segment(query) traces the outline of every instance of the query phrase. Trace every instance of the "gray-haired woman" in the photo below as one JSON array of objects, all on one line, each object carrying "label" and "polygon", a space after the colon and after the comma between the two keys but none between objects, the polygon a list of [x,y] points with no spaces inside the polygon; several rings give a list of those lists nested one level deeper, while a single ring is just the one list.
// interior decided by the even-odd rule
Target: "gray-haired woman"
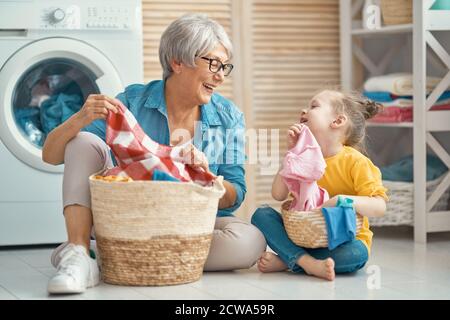
[{"label": "gray-haired woman", "polygon": [[230,270],[252,267],[265,249],[266,243],[263,235],[256,227],[233,216],[233,212],[241,205],[246,192],[243,163],[244,159],[244,117],[234,104],[215,92],[234,67],[229,62],[232,56],[232,45],[222,26],[204,15],[188,14],[172,22],[162,35],[159,54],[163,72],[163,80],[151,82],[145,85],[135,84],[128,87],[115,98],[99,95],[90,95],[79,112],[51,132],[46,139],[43,149],[43,161],[56,165],[64,163],[63,201],[68,241],[55,249],[51,261],[57,268],[57,274],[49,281],[48,288],[49,293],[79,293],[99,283],[99,271],[96,262],[88,256],[92,223],[92,217],[88,176],[104,168],[113,166],[113,161],[105,141],[105,118],[109,112],[117,112],[116,105],[119,99],[133,113],[146,134],[159,143],[169,145],[185,144],[186,156],[192,159],[190,166],[198,166],[224,177],[226,192],[220,202],[210,251],[204,270]]}]

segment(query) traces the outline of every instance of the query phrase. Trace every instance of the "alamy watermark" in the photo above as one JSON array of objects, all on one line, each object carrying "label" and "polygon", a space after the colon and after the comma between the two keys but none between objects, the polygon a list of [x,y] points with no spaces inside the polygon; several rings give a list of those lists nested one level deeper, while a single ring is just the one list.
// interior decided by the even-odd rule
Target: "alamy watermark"
[{"label": "alamy watermark", "polygon": [[367,267],[366,272],[369,275],[366,282],[368,290],[376,290],[381,289],[381,268],[377,265],[371,265]]},{"label": "alamy watermark", "polygon": [[365,29],[373,30],[378,29],[381,27],[381,12],[380,7],[378,1],[374,0],[366,0],[366,4],[363,9],[362,22]]},{"label": "alamy watermark", "polygon": [[202,127],[202,123],[199,121],[195,123],[194,137],[192,138],[188,130],[182,129],[178,129],[171,134],[171,141],[178,141],[182,143],[190,141],[201,151],[206,155],[210,165],[214,165],[227,164],[231,165],[235,164],[242,165],[246,164],[259,166],[260,175],[273,175],[278,171],[280,162],[280,129],[256,129],[252,128],[248,129],[240,128],[227,129],[219,128],[208,128]]}]

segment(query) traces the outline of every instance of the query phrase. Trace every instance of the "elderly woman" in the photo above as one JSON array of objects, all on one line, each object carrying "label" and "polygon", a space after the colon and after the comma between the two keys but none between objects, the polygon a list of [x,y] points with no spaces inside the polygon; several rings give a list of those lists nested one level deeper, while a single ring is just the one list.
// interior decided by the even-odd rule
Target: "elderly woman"
[{"label": "elderly woman", "polygon": [[117,112],[118,99],[132,112],[147,135],[159,143],[169,145],[186,144],[186,155],[194,161],[189,165],[198,166],[224,177],[225,195],[220,200],[210,252],[205,265],[205,271],[242,269],[251,267],[266,249],[266,243],[263,235],[256,227],[233,216],[233,212],[241,205],[246,192],[243,163],[244,157],[244,143],[236,143],[236,133],[243,134],[245,118],[232,102],[215,92],[234,68],[229,62],[232,55],[232,45],[222,26],[203,15],[190,14],[173,21],[162,35],[159,54],[163,70],[163,80],[154,81],[144,85],[138,84],[130,85],[114,99],[103,95],[90,95],[78,113],[56,128],[48,135],[43,148],[43,161],[56,165],[64,163],[63,201],[68,240],[56,249],[52,256],[52,262],[57,268],[57,274],[49,281],[48,288],[49,293],[79,293],[99,283],[99,270],[95,260],[89,257],[90,236],[93,223],[88,177],[101,169],[113,166],[113,160],[105,140],[106,125],[104,120],[109,112]]}]

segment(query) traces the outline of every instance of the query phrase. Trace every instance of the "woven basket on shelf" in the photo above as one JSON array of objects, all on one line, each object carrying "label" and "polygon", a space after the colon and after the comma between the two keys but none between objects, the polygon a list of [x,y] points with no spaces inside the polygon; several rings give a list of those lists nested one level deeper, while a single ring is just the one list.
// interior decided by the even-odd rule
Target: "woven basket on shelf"
[{"label": "woven basket on shelf", "polygon": [[210,247],[219,200],[225,192],[221,176],[216,180],[213,187],[203,187],[193,183],[158,181],[110,182],[95,179],[93,174],[89,179],[95,232],[103,280],[108,283],[123,285],[171,285],[192,282],[200,279]]},{"label": "woven basket on shelf", "polygon": [[[414,183],[404,182],[386,181],[386,180],[382,183],[388,190],[389,201],[387,203],[387,207],[385,215],[383,217],[375,218],[370,218],[369,221],[371,226],[386,226],[407,225],[412,226],[414,222],[413,211],[414,213]],[[448,207],[450,196],[450,189],[447,189],[441,197],[436,203],[432,209],[432,211],[445,211]],[[427,197],[429,197],[443,179],[446,173],[437,179],[427,182]]]},{"label": "woven basket on shelf", "polygon": [[[288,200],[283,203],[281,209],[283,222],[289,238],[297,245],[306,248],[317,248],[328,247],[328,236],[325,219],[321,211],[320,210],[306,211],[292,211],[288,210],[292,200]],[[356,218],[357,234],[362,226],[363,217],[357,214],[356,213]]]},{"label": "woven basket on shelf", "polygon": [[383,20],[385,25],[389,25],[408,24],[412,23],[412,9],[413,5],[412,0],[381,0],[381,9]]}]

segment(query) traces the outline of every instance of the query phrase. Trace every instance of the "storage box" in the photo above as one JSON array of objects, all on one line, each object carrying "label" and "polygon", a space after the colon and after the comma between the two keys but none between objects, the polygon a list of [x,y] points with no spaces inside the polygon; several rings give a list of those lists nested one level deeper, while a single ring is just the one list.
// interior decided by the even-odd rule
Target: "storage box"
[{"label": "storage box", "polygon": [[[385,214],[383,217],[375,218],[370,218],[369,221],[371,226],[383,226],[406,225],[413,226],[414,222],[414,199],[413,195],[414,191],[414,184],[406,182],[387,181],[383,181],[383,185],[388,189],[389,202],[387,204],[387,209]],[[447,189],[431,210],[434,211],[442,211],[447,210],[450,197],[450,189]],[[443,179],[446,173],[437,179],[427,182],[427,197],[429,197]]]},{"label": "storage box", "polygon": [[408,24],[412,23],[413,11],[413,0],[381,0],[381,9],[384,25],[389,25]]}]

